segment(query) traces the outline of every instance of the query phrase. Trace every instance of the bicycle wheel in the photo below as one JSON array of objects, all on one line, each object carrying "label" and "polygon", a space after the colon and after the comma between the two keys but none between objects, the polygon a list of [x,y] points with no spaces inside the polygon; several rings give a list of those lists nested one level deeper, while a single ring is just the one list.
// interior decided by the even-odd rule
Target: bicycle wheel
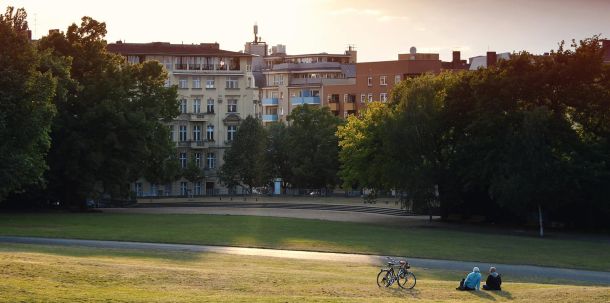
[{"label": "bicycle wheel", "polygon": [[416,279],[415,275],[411,272],[408,272],[403,275],[398,276],[398,283],[401,288],[407,289],[411,289],[415,287],[416,283]]},{"label": "bicycle wheel", "polygon": [[378,287],[388,287],[389,285],[390,276],[390,272],[387,270],[381,270],[377,276],[377,283]]}]

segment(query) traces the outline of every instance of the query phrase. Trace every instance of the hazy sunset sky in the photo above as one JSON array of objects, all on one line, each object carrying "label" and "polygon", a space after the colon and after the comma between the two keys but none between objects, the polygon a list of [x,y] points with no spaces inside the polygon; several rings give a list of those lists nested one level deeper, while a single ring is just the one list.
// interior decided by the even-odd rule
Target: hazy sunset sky
[{"label": "hazy sunset sky", "polygon": [[556,48],[559,41],[586,38],[598,33],[606,38],[610,36],[610,0],[528,0],[508,0],[502,1],[468,0],[378,0],[374,1],[344,0],[170,1],[71,1],[65,0],[43,1],[0,1],[3,12],[6,6],[24,7],[29,15],[28,21],[36,39],[46,34],[50,28],[64,30],[73,22],[79,23],[82,16],[90,16],[107,24],[107,41],[146,42],[159,41],[179,43],[219,42],[221,48],[234,51],[243,50],[244,42],[253,40],[252,27],[256,21],[259,26],[259,35],[270,45],[285,44],[289,54],[326,52],[342,53],[348,44],[354,44],[358,51],[358,62],[394,60],[399,52],[407,52],[411,46],[416,46],[419,52],[438,52],[442,59],[450,60],[452,50],[462,50],[462,59],[483,54],[488,50],[500,52],[525,50],[538,54]]}]

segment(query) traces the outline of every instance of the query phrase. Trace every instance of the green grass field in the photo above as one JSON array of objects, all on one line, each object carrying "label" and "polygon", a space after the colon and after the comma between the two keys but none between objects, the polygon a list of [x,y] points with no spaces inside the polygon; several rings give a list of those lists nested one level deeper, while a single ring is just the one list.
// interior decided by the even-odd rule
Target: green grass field
[{"label": "green grass field", "polygon": [[560,239],[542,239],[531,237],[459,231],[437,228],[424,228],[418,227],[404,228],[341,222],[263,217],[241,216],[114,214],[92,213],[88,214],[0,214],[0,235],[53,237],[68,238],[219,245],[323,251],[390,255],[499,263],[529,264],[610,271],[610,242]]},{"label": "green grass field", "polygon": [[393,285],[390,289],[378,288],[375,281],[379,268],[373,266],[350,263],[338,263],[204,253],[169,252],[129,250],[105,250],[85,248],[8,244],[0,244],[0,302],[220,302],[394,302],[406,300],[425,302],[607,302],[610,298],[610,287],[556,284],[547,281],[533,282],[513,277],[505,278],[502,292],[459,292],[454,289],[462,273],[443,272],[414,268],[418,281],[414,290],[402,290]]}]

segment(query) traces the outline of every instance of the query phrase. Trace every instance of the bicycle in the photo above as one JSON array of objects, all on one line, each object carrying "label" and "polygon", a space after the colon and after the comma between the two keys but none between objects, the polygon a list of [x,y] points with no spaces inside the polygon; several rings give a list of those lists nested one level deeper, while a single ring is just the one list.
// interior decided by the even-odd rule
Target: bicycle
[{"label": "bicycle", "polygon": [[[401,260],[397,262],[395,259],[388,257],[390,261],[386,263],[388,267],[387,269],[382,268],[377,276],[377,283],[379,287],[390,287],[394,282],[398,282],[399,287],[406,289],[413,289],[416,284],[416,278],[413,272],[409,271],[410,267],[409,263],[405,260]],[[397,274],[394,269],[395,267],[399,268]]]}]

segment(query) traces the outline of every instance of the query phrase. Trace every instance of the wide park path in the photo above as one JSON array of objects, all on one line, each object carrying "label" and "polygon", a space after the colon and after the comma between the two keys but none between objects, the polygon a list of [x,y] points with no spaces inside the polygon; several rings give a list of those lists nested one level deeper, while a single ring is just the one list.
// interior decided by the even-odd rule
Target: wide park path
[{"label": "wide park path", "polygon": [[[386,261],[387,256],[319,252],[235,247],[175,244],[113,241],[87,240],[1,236],[0,243],[13,243],[47,245],[74,246],[81,246],[108,249],[123,249],[156,250],[191,252],[203,252],[270,257],[341,262],[363,263],[382,266]],[[604,272],[559,268],[523,265],[499,264],[415,258],[408,258],[409,262],[414,267],[468,272],[472,267],[477,266],[484,271],[493,265],[506,277],[508,276],[553,279],[568,281],[592,283],[610,285],[610,272]]]}]

